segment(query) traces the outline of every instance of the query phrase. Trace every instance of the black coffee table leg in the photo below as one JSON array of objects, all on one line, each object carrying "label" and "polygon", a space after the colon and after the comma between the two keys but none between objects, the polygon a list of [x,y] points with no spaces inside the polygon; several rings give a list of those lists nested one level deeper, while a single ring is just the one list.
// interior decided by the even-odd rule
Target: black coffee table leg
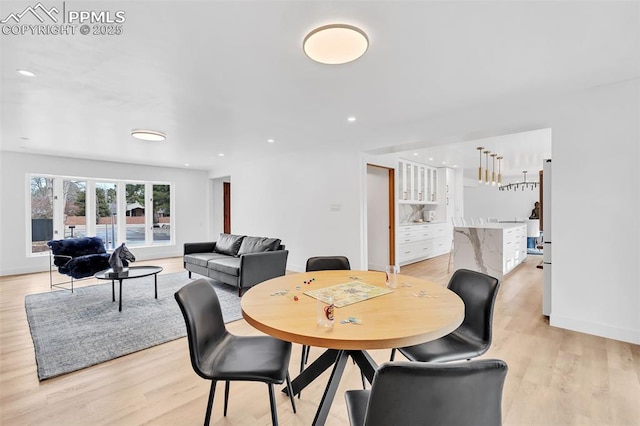
[{"label": "black coffee table leg", "polygon": [[154,279],[155,295],[156,300],[157,298],[157,274],[154,274]]},{"label": "black coffee table leg", "polygon": [[119,279],[119,311],[123,310],[122,309],[122,285],[123,279]]},{"label": "black coffee table leg", "polygon": [[114,280],[112,280],[112,302],[115,302],[115,287]]}]

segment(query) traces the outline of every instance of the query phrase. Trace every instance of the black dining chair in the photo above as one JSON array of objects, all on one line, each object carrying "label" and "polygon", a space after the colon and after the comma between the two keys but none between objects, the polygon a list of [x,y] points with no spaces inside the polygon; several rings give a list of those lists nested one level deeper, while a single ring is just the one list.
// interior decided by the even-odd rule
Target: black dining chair
[{"label": "black dining chair", "polygon": [[212,285],[206,279],[199,279],[186,285],[175,293],[175,298],[185,319],[191,362],[194,371],[203,378],[212,381],[204,424],[209,425],[217,381],[225,381],[224,415],[227,414],[230,381],[256,381],[265,382],[269,389],[272,423],[278,425],[275,401],[274,384],[281,384],[286,381],[294,414],[296,410],[288,369],[290,359],[292,344],[267,336],[236,336],[228,332],[224,322],[218,297]]},{"label": "black dining chair", "polygon": [[404,362],[390,362],[382,364],[376,372],[370,390],[351,390],[346,392],[345,396],[350,425],[355,426],[421,425],[500,426],[502,421],[501,407],[504,382],[508,368],[504,360],[476,360],[465,363],[451,363],[447,364]]},{"label": "black dining chair", "polygon": [[[461,325],[451,333],[438,339],[420,344],[396,349],[407,358],[412,361],[429,362],[443,362],[463,360],[468,360],[483,354],[489,349],[492,341],[492,322],[494,306],[500,283],[498,279],[482,273],[465,269],[458,269],[449,280],[448,289],[454,292],[463,300],[465,307],[465,316]],[[390,361],[394,360],[396,348],[392,349]]]},{"label": "black dining chair", "polygon": [[[351,270],[350,263],[347,257],[343,256],[316,256],[308,259],[306,265],[306,272],[322,271],[327,270]],[[302,351],[300,367],[300,372],[302,372],[308,360],[310,349],[308,345],[302,345]]]}]

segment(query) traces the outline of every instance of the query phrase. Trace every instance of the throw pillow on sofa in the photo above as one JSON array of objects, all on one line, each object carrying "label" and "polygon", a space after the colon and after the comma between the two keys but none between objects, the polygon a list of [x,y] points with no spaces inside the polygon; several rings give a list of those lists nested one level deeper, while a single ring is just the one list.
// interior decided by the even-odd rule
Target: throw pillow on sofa
[{"label": "throw pillow on sofa", "polygon": [[225,234],[221,233],[218,239],[214,248],[214,252],[232,256],[237,256],[238,251],[245,236],[241,235]]},{"label": "throw pillow on sofa", "polygon": [[250,237],[248,236],[243,239],[238,252],[238,256],[245,254],[254,253],[273,251],[277,250],[280,245],[281,240],[276,238],[256,237]]}]

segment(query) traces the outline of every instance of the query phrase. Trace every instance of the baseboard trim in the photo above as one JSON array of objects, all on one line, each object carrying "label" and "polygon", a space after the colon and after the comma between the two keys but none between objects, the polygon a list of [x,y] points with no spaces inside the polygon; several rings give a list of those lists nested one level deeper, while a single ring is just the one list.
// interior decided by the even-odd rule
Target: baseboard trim
[{"label": "baseboard trim", "polygon": [[625,328],[613,327],[605,324],[579,320],[572,318],[563,317],[555,315],[552,313],[549,319],[549,322],[551,326],[579,332],[634,344],[640,344],[640,330],[636,330]]}]

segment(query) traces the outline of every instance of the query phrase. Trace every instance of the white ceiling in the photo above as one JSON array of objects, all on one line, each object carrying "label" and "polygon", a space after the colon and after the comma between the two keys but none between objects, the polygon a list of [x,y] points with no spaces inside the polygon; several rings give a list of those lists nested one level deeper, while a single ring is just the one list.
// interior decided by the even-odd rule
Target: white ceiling
[{"label": "white ceiling", "polygon": [[[332,2],[292,1],[126,1],[68,1],[65,8],[127,13],[122,35],[78,35],[38,36],[1,34],[1,150],[122,161],[141,164],[212,169],[226,164],[317,147],[328,149],[348,144],[362,151],[421,141],[403,125],[456,109],[534,94],[552,95],[640,77],[639,2],[415,1]],[[302,51],[302,39],[312,28],[333,22],[357,25],[369,35],[370,49],[361,59],[334,67],[311,62]],[[136,141],[129,134],[135,127],[166,131],[168,140],[158,143]],[[38,2],[1,2],[0,20]],[[18,67],[38,74],[30,79],[16,74]],[[350,114],[358,118],[353,124],[345,121]]]}]

